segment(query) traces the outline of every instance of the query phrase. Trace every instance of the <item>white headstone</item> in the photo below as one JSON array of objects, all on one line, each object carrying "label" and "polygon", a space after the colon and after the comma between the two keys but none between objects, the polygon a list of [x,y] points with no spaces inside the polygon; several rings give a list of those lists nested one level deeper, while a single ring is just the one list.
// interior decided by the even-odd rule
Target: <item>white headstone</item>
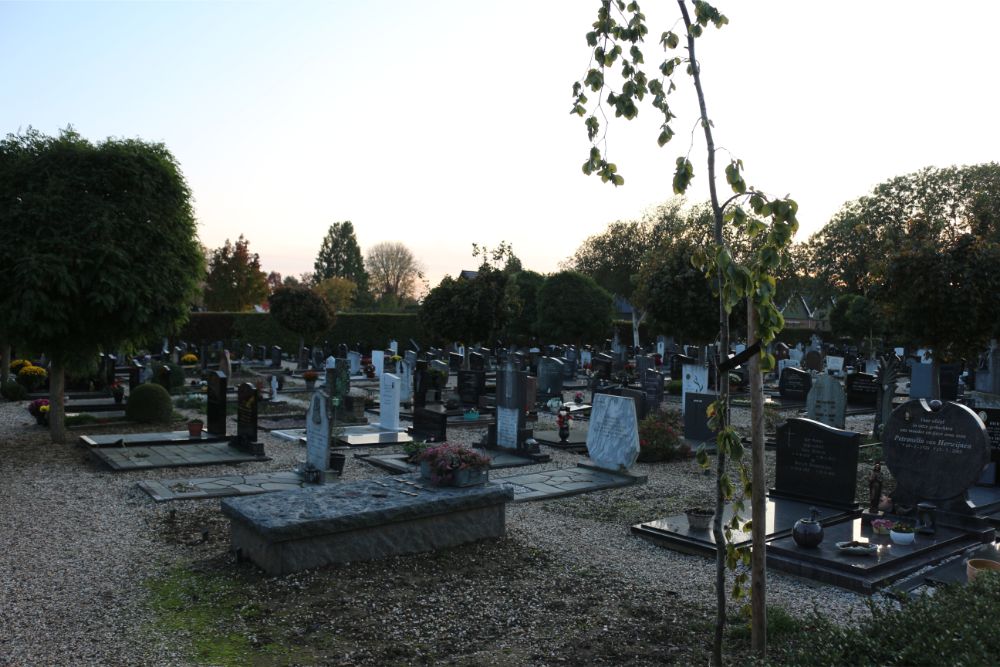
[{"label": "white headstone", "polygon": [[639,452],[638,423],[635,408],[635,403],[631,398],[599,393],[593,400],[589,427],[587,437],[587,448],[590,460],[598,467],[610,470],[627,470],[636,462]]},{"label": "white headstone", "polygon": [[400,383],[400,401],[410,401],[413,393],[413,370],[411,364],[405,360],[401,360],[399,373]]},{"label": "white headstone", "polygon": [[801,362],[804,355],[804,352],[798,347],[789,350],[789,359],[797,363]]},{"label": "white headstone", "polygon": [[380,379],[380,415],[379,430],[399,432],[399,414],[401,382],[399,377],[385,372]]},{"label": "white headstone", "polygon": [[877,375],[878,371],[879,361],[875,359],[870,359],[865,361],[865,372],[868,374]]},{"label": "white headstone", "polygon": [[661,357],[664,357],[666,353],[666,348],[665,341],[659,339],[656,344],[656,348],[657,352]]},{"label": "white headstone", "polygon": [[335,368],[336,364],[336,358],[331,355],[326,359],[325,364],[325,369],[330,369]]},{"label": "white headstone", "polygon": [[496,409],[497,413],[496,418],[497,446],[510,449],[517,449],[519,415],[519,410],[515,409],[502,407],[498,405]]},{"label": "white headstone", "polygon": [[592,352],[588,350],[581,350],[580,354],[580,358],[581,364],[586,365],[590,365],[592,362]]},{"label": "white headstone", "polygon": [[271,391],[270,400],[274,402],[279,400],[279,384],[276,376],[272,374],[270,382],[270,387]]},{"label": "white headstone", "polygon": [[225,374],[228,378],[232,378],[232,370],[231,363],[230,354],[228,350],[223,350],[220,360],[220,371]]},{"label": "white headstone", "polygon": [[388,348],[393,352],[394,356],[398,354],[398,342],[395,340],[390,340]]},{"label": "white headstone", "polygon": [[838,373],[842,372],[844,367],[844,358],[837,356],[826,356],[826,369]]},{"label": "white headstone", "polygon": [[708,392],[708,367],[698,364],[682,364],[682,398],[681,402],[682,410],[685,403],[685,398],[688,393],[695,393],[702,394]]},{"label": "white headstone", "polygon": [[376,376],[381,378],[384,371],[384,350],[372,350],[372,363],[375,369]]},{"label": "white headstone", "polygon": [[894,350],[895,354],[900,357],[903,357],[905,353],[905,348],[901,347],[895,347]]},{"label": "white headstone", "polygon": [[361,353],[354,351],[349,351],[347,357],[350,367],[350,375],[359,375],[361,372]]},{"label": "white headstone", "polygon": [[319,392],[315,392],[312,398],[306,421],[306,429],[307,463],[313,468],[320,471],[325,471],[329,466],[329,449],[330,427],[327,411],[325,396]]}]

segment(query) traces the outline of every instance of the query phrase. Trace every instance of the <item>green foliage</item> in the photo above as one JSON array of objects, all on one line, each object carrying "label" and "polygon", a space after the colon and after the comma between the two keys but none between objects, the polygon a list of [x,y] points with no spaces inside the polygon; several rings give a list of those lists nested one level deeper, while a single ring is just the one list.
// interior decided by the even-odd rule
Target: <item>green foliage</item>
[{"label": "green foliage", "polygon": [[[192,313],[190,320],[178,335],[184,340],[226,341],[237,339],[245,343],[260,344],[276,344],[287,350],[296,350],[299,343],[299,335],[279,325],[275,319],[266,313]],[[343,342],[348,343],[360,342],[365,346],[385,346],[391,338],[403,345],[411,338],[418,341],[426,340],[427,335],[416,314],[382,313],[343,313],[338,315],[332,327],[316,336],[315,340],[307,340],[307,344],[327,340],[333,343]]]},{"label": "green foliage", "polygon": [[678,379],[672,380],[666,383],[666,390],[667,394],[674,396],[681,396],[683,392],[682,387],[682,380]]},{"label": "green foliage", "polygon": [[523,270],[515,273],[510,277],[514,291],[515,299],[514,311],[507,326],[507,338],[511,341],[526,343],[539,334],[537,327],[538,317],[537,298],[538,292],[545,279],[542,274],[528,270]]},{"label": "green foliage", "polygon": [[137,387],[132,391],[126,404],[126,419],[141,423],[168,423],[172,420],[173,412],[173,404],[169,393],[160,385],[156,383],[145,383]]},{"label": "green foliage", "polygon": [[[169,364],[170,379],[169,383],[171,391],[175,391],[184,386],[186,379],[184,369],[181,365]],[[164,368],[168,365],[159,361],[150,362],[150,370],[154,379],[161,377]]]},{"label": "green foliage", "polygon": [[879,603],[869,601],[872,618],[851,628],[838,626],[817,612],[812,618],[799,622],[799,632],[780,634],[770,645],[769,664],[811,666],[857,665],[937,665],[944,663],[955,665],[994,665],[1000,648],[1000,635],[995,628],[995,619],[1000,608],[1000,575],[978,576],[971,584],[939,587],[933,596],[923,595],[915,599],[903,598],[898,605],[890,600]]},{"label": "green foliage", "polygon": [[590,277],[575,271],[561,271],[547,277],[538,292],[538,330],[543,331],[550,340],[569,342],[576,344],[592,343],[604,340],[610,330],[613,311],[613,300],[611,294],[601,287]]},{"label": "green foliage", "polygon": [[857,342],[874,335],[879,335],[884,329],[884,320],[880,315],[876,304],[867,298],[856,294],[846,294],[837,298],[836,302],[830,313],[830,323],[832,332],[837,336],[853,338]]},{"label": "green foliage", "polygon": [[355,235],[353,224],[349,221],[335,223],[331,225],[323,241],[315,263],[313,279],[315,283],[335,276],[348,279],[356,284],[360,293],[366,293],[368,289],[368,277]]},{"label": "green foliage", "polygon": [[227,239],[223,247],[212,251],[208,264],[208,270],[205,281],[204,302],[207,309],[215,311],[238,312],[252,310],[254,305],[259,305],[266,299],[269,291],[266,274],[260,269],[259,254],[249,252],[249,242],[241,235],[234,245]]},{"label": "green foliage", "polygon": [[22,385],[20,383],[7,380],[2,382],[0,386],[0,395],[7,400],[16,401],[21,401],[27,399],[28,390]]},{"label": "green foliage", "polygon": [[461,277],[457,279],[447,276],[425,297],[419,312],[420,321],[427,331],[439,341],[492,342],[506,329],[515,307],[516,290],[510,274],[484,263],[472,279]]},{"label": "green foliage", "polygon": [[711,285],[705,278],[704,274],[693,266],[691,260],[697,247],[692,241],[680,238],[671,243],[662,245],[651,252],[641,267],[637,280],[638,286],[634,296],[635,302],[644,308],[659,330],[665,331],[684,340],[699,342],[714,341],[718,333],[718,307],[713,296]]},{"label": "green foliage", "polygon": [[306,287],[281,287],[270,296],[270,315],[283,327],[304,337],[314,337],[331,327],[333,316],[327,303],[319,294]]},{"label": "green foliage", "polygon": [[683,421],[680,413],[675,410],[660,410],[650,413],[639,425],[640,450],[638,460],[644,462],[668,461],[680,458],[687,458],[691,452],[690,446],[686,443],[683,437]]},{"label": "green foliage", "polygon": [[133,139],[108,139],[95,146],[68,128],[55,139],[31,129],[0,141],[0,223],[6,244],[33,250],[10,254],[5,264],[5,288],[0,294],[0,316],[8,338],[46,351],[51,359],[70,364],[94,357],[101,350],[144,343],[150,331],[172,333],[186,319],[204,269],[190,202],[190,193],[175,160],[164,145]]}]

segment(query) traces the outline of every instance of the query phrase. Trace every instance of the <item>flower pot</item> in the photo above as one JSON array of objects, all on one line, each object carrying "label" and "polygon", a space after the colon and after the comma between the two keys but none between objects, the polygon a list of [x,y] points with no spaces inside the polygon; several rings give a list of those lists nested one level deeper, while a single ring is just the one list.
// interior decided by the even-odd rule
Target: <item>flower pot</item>
[{"label": "flower pot", "polygon": [[190,438],[200,438],[202,433],[203,426],[203,422],[195,420],[196,421],[189,421],[187,425]]},{"label": "flower pot", "polygon": [[898,532],[894,530],[890,530],[890,536],[893,543],[900,545],[909,545],[914,543],[915,535],[913,532]]},{"label": "flower pot", "polygon": [[452,486],[461,487],[467,487],[485,484],[488,480],[489,468],[468,468],[466,469],[460,469],[453,472]]},{"label": "flower pot", "polygon": [[1000,573],[1000,562],[988,559],[970,559],[967,563],[967,580],[971,583],[981,572],[996,572]]},{"label": "flower pot", "polygon": [[707,531],[714,516],[714,511],[696,508],[684,510],[689,524],[689,529],[693,531],[702,532]]},{"label": "flower pot", "polygon": [[819,512],[815,508],[811,508],[811,517],[799,519],[794,525],[792,535],[794,540],[798,546],[806,548],[815,548],[822,542],[824,535],[824,530],[818,518]]}]

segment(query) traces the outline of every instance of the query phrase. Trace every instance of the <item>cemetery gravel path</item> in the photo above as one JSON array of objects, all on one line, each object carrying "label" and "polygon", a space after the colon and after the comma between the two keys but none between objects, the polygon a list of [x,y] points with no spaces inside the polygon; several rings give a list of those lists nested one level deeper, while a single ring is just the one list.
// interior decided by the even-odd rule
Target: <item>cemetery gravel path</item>
[{"label": "cemetery gravel path", "polygon": [[[184,469],[115,473],[99,469],[76,444],[53,445],[42,428],[35,426],[23,403],[0,402],[0,665],[188,665],[183,638],[165,636],[155,629],[144,581],[167,573],[174,564],[225,558],[229,538],[217,513],[218,500],[157,505],[135,487],[137,480],[188,476]],[[683,507],[710,500],[712,485],[692,461],[665,465],[637,464],[635,472],[649,476],[648,484],[539,503],[511,505],[508,510],[508,538],[519,548],[538,549],[555,559],[559,571],[595,574],[624,599],[682,600],[710,618],[714,611],[712,562],[659,548],[629,534],[629,524],[679,512]],[[772,572],[768,579],[769,601],[800,617],[815,611],[848,622],[866,617],[864,598],[847,592]],[[262,434],[272,462],[239,466],[194,469],[189,476],[289,470],[302,450]],[[552,619],[564,591],[543,582],[537,595],[547,603],[540,613]],[[352,458],[345,478],[375,477],[383,473]],[[580,458],[552,449],[553,461],[538,468],[572,467]],[[451,440],[470,443],[481,435],[479,430],[453,430]],[[174,534],[164,537],[172,508],[182,517]],[[207,514],[213,531],[207,541],[197,539]],[[495,471],[494,478],[525,472],[524,468]],[[563,656],[538,657],[538,663],[565,662]],[[476,604],[489,605],[493,597],[487,591]],[[484,652],[473,664],[493,663]]]}]

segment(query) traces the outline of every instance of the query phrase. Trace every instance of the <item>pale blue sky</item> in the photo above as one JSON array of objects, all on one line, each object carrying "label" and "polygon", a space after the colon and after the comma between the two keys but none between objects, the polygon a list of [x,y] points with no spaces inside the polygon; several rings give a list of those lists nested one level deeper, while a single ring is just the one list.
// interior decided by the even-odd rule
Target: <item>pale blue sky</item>
[{"label": "pale blue sky", "polygon": [[[677,138],[663,149],[655,148],[657,118],[646,108],[634,123],[614,122],[610,135],[610,156],[627,179],[617,190],[579,172],[589,148],[581,120],[569,115],[571,84],[585,72],[589,54],[584,39],[599,2],[578,0],[517,3],[493,1],[226,2],[22,3],[0,1],[0,133],[33,126],[51,134],[70,123],[86,137],[133,136],[165,142],[179,160],[196,199],[201,239],[212,248],[245,233],[266,268],[293,274],[308,271],[330,222],[352,219],[363,250],[382,240],[404,241],[425,264],[433,286],[443,275],[472,267],[471,244],[510,241],[528,268],[550,272],[588,235],[668,198],[673,161],[688,150],[696,108],[682,76],[675,101]],[[1000,3],[864,2],[731,2],[716,3],[732,23],[699,41],[708,104],[718,143],[745,161],[748,183],[798,199],[805,235],[821,227],[842,204],[890,177],[920,168],[996,160],[1000,155],[995,78]],[[653,36],[669,28],[676,18],[675,2],[643,2]],[[695,148],[694,200],[707,197],[702,153]],[[658,52],[652,39],[645,52],[650,63]]]}]

